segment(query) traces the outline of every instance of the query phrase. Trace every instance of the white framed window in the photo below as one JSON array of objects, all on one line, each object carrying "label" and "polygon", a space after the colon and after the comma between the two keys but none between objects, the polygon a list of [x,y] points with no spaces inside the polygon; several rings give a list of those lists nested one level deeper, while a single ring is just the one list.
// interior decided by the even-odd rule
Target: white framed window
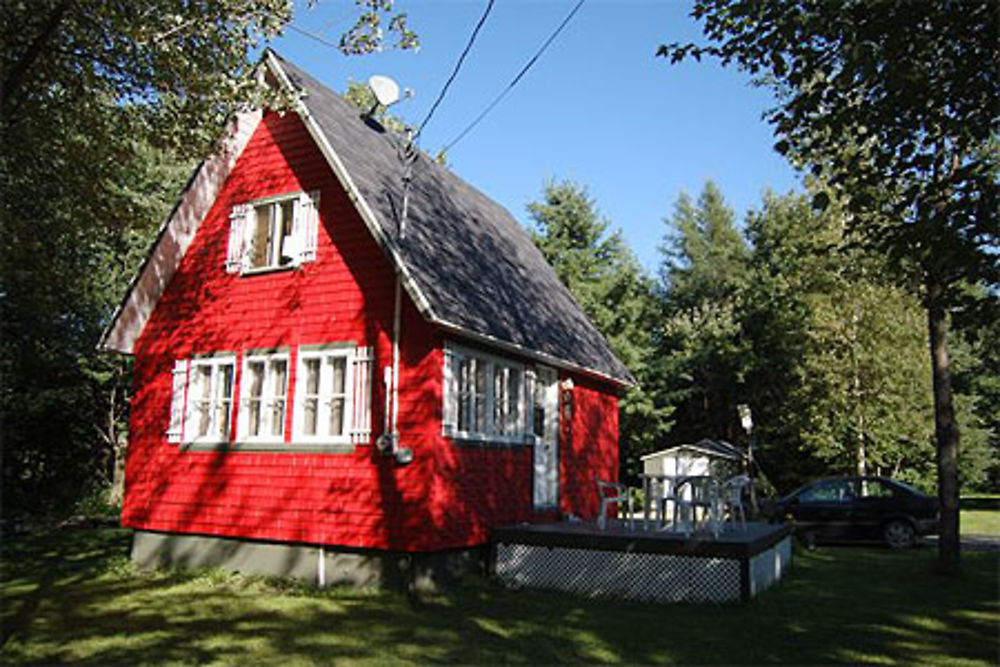
[{"label": "white framed window", "polygon": [[453,345],[447,344],[445,348],[445,369],[443,419],[443,428],[445,435],[461,439],[524,443],[532,433],[526,414],[524,389],[526,369],[522,364],[506,359]]},{"label": "white framed window", "polygon": [[370,347],[337,346],[330,348],[320,346],[315,348],[307,347],[300,348],[297,361],[293,431],[293,443],[327,443],[331,444],[362,443],[371,439],[371,368],[372,356]]},{"label": "white framed window", "polygon": [[[268,446],[285,444],[285,427],[291,410],[292,444],[363,444],[371,442],[371,405],[373,352],[371,347],[356,347],[352,344],[334,344],[330,346],[305,347],[299,351],[293,407],[289,399],[290,361],[288,352],[249,352],[243,357],[238,406],[234,401],[236,359],[233,353],[176,360],[172,372],[169,424],[166,433],[168,442],[213,445],[223,445],[233,441]],[[236,413],[236,438],[231,433],[234,409]]]},{"label": "white framed window", "polygon": [[496,435],[511,436],[518,436],[524,433],[521,408],[522,402],[521,391],[524,368],[507,362],[495,361],[493,365],[493,412],[492,433]]},{"label": "white framed window", "polygon": [[297,442],[321,441],[335,443],[349,443],[353,398],[350,391],[352,385],[352,349],[340,349],[328,351],[300,351],[297,368],[296,399],[296,416],[293,440]]},{"label": "white framed window", "polygon": [[172,375],[172,392],[170,416],[170,425],[167,432],[168,441],[174,443],[222,443],[230,441],[233,401],[235,361],[234,356],[215,356],[176,361]]},{"label": "white framed window", "polygon": [[298,201],[297,197],[253,205],[253,214],[249,217],[250,222],[247,269],[275,268],[291,264],[296,258],[297,252],[293,228]]},{"label": "white framed window", "polygon": [[319,191],[309,193],[292,193],[235,205],[231,211],[226,270],[231,273],[243,273],[284,268],[315,260],[318,236],[319,214]]},{"label": "white framed window", "polygon": [[458,372],[457,391],[458,397],[457,416],[457,431],[467,433],[487,433],[487,410],[489,375],[490,365],[487,360],[470,356],[462,356],[457,363]]},{"label": "white framed window", "polygon": [[240,401],[238,417],[238,436],[241,441],[270,442],[279,443],[284,441],[287,405],[289,361],[287,353],[275,354],[249,354],[244,358],[240,390]]}]

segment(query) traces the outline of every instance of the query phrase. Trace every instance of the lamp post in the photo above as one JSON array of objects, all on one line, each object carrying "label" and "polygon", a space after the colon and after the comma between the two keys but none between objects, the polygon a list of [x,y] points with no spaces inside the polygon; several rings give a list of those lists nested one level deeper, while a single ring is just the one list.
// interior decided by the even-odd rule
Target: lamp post
[{"label": "lamp post", "polygon": [[752,412],[750,406],[746,404],[739,404],[737,408],[740,418],[742,427],[746,432],[748,438],[747,461],[748,474],[751,480],[750,489],[750,500],[752,512],[756,515],[758,510],[756,501],[753,466],[753,423]]}]

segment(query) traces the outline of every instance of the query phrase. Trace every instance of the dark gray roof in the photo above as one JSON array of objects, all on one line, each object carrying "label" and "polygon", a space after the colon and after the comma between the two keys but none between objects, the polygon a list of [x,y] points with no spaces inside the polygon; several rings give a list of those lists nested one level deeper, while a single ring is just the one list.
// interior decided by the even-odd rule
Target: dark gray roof
[{"label": "dark gray roof", "polygon": [[521,226],[504,208],[422,153],[413,170],[404,235],[400,239],[399,228],[404,167],[398,149],[401,139],[363,120],[356,108],[300,69],[279,57],[280,65],[292,83],[304,93],[303,102],[374,215],[386,245],[400,258],[404,268],[425,300],[425,313],[430,319],[476,336],[490,338],[559,360],[626,384],[635,380],[584,313]]}]

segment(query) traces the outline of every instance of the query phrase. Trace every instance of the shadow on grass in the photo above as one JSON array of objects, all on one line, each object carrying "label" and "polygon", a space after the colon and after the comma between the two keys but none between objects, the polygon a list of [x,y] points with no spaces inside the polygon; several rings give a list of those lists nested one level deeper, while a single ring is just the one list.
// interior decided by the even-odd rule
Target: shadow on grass
[{"label": "shadow on grass", "polygon": [[2,547],[3,645],[2,661],[136,663],[167,661],[237,663],[365,661],[508,663],[622,662],[635,663],[803,663],[860,662],[993,664],[997,661],[1000,612],[997,597],[997,554],[965,554],[962,577],[947,579],[929,574],[933,553],[927,550],[904,553],[863,549],[827,549],[797,556],[792,574],[777,587],[746,606],[651,605],[597,601],[539,591],[509,591],[484,581],[473,582],[449,595],[409,600],[404,593],[343,590],[316,591],[290,583],[220,573],[134,572],[127,560],[129,532],[118,530],[76,530],[4,541]]}]

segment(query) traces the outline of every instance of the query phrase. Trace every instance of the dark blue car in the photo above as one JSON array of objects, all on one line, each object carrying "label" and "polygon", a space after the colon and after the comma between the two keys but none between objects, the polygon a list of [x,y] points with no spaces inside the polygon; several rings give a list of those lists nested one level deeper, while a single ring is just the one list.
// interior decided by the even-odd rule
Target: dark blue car
[{"label": "dark blue car", "polygon": [[938,529],[939,509],[937,500],[904,483],[885,477],[842,477],[817,480],[804,486],[777,501],[771,510],[773,519],[792,521],[796,535],[809,547],[820,541],[861,540],[879,540],[894,548],[905,548],[914,545],[918,536],[937,533]]}]

